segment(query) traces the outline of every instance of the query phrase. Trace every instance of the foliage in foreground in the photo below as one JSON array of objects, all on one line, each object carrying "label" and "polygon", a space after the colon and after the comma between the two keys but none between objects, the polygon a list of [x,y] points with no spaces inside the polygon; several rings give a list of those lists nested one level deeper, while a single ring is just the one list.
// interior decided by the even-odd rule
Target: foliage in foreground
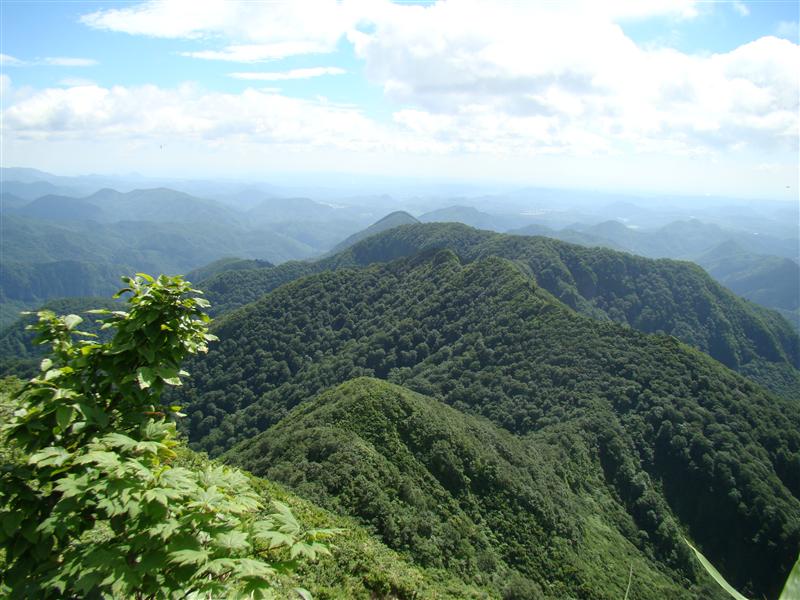
[{"label": "foliage in foreground", "polygon": [[[692,549],[703,568],[708,572],[721,588],[725,590],[728,594],[736,600],[747,600],[747,598],[730,585],[709,560],[696,548],[687,541],[687,545]],[[800,559],[799,557],[789,575],[778,600],[791,600],[800,597]]]},{"label": "foliage in foreground", "polygon": [[274,597],[279,574],[291,569],[298,558],[314,559],[329,550],[319,541],[333,534],[333,530],[303,530],[286,505],[275,503],[274,513],[262,516],[259,498],[242,472],[209,464],[197,469],[173,465],[179,443],[171,416],[180,415],[178,407],[163,408],[159,400],[165,386],[181,385],[180,364],[187,355],[205,351],[214,337],[207,333],[206,301],[189,295],[197,292],[180,278],[139,276],[127,279],[128,311],[101,311],[106,317],[103,328],[116,330],[111,341],[72,340],[82,319],[76,315],[60,317],[46,310],[38,314],[38,342],[52,345],[52,355],[41,362],[41,373],[13,394],[17,408],[1,432],[6,445],[0,476],[0,546],[6,554],[0,584],[11,598],[114,597],[137,598]]}]

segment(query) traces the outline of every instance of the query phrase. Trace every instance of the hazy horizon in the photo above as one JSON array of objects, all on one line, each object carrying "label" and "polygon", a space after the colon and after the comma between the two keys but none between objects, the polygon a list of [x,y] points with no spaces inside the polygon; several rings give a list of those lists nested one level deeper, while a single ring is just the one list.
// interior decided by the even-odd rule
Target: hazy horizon
[{"label": "hazy horizon", "polygon": [[678,2],[485,2],[477,0],[395,3],[386,1],[222,2],[170,2],[49,2],[45,11],[40,3],[4,2],[1,7],[0,92],[3,166],[22,165],[60,174],[137,172],[153,178],[261,179],[314,177],[401,178],[515,187],[535,187],[642,194],[798,200],[798,95],[800,91],[800,53],[797,5],[780,1]]}]

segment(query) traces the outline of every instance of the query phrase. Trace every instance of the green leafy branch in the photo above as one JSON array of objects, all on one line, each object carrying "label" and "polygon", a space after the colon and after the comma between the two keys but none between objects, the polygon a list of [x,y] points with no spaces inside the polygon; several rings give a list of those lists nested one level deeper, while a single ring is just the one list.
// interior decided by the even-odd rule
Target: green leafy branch
[{"label": "green leafy branch", "polygon": [[[183,467],[175,464],[178,436],[172,417],[181,416],[179,407],[160,404],[165,386],[177,386],[187,374],[179,366],[188,355],[203,352],[215,337],[208,332],[207,302],[180,277],[127,277],[121,294],[129,294],[127,311],[93,311],[105,315],[102,328],[116,330],[111,342],[101,343],[77,328],[83,320],[75,314],[62,317],[43,310],[34,326],[39,343],[51,345],[51,356],[42,360],[40,373],[15,393],[16,412],[0,432],[0,439],[14,446],[0,470],[0,546],[6,554],[0,584],[11,598],[103,597],[108,598],[272,598],[298,560],[313,560],[330,553],[325,543],[337,530],[304,530],[284,504],[274,503],[271,514],[264,514],[262,503],[242,472],[222,466]],[[303,598],[311,596],[299,587],[293,592]]]}]

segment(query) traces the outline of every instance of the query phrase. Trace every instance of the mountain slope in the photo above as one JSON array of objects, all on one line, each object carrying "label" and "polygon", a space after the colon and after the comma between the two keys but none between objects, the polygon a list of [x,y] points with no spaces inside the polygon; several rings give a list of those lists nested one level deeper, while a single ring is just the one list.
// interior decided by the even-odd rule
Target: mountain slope
[{"label": "mountain slope", "polygon": [[300,277],[338,268],[363,266],[411,255],[431,248],[450,248],[467,262],[491,256],[499,256],[515,261],[536,283],[576,311],[599,320],[611,320],[649,333],[664,332],[700,349],[733,369],[746,370],[762,385],[773,385],[776,391],[800,398],[800,339],[787,322],[775,313],[742,300],[715,282],[696,265],[684,262],[648,259],[606,249],[591,249],[540,237],[512,236],[476,230],[459,224],[418,224],[398,227],[363,240],[342,253],[314,262],[290,262],[271,269],[222,274],[201,283],[218,314],[254,301],[275,288]]},{"label": "mountain slope", "polygon": [[340,252],[352,246],[358,242],[371,236],[395,227],[402,225],[418,223],[419,221],[411,215],[403,211],[397,211],[387,215],[371,225],[367,228],[350,236],[332,248],[330,252],[332,254]]},{"label": "mountain slope", "polygon": [[793,260],[776,256],[763,255],[750,253],[735,242],[729,240],[693,259],[715,278],[736,293],[754,302],[767,306],[791,311],[800,308],[800,265]]},{"label": "mountain slope", "polygon": [[773,396],[704,355],[667,336],[647,336],[631,328],[583,317],[561,304],[527,275],[527,266],[493,256],[464,265],[452,251],[444,250],[365,269],[324,272],[283,286],[257,302],[218,320],[214,331],[221,339],[208,353],[187,365],[194,378],[175,398],[189,413],[188,431],[195,446],[217,454],[281,421],[291,408],[328,387],[359,376],[380,377],[441,400],[465,412],[476,413],[519,435],[551,431],[568,425],[600,458],[606,482],[656,549],[657,559],[680,570],[686,564],[670,525],[666,506],[735,584],[772,595],[793,562],[800,542],[800,412],[796,402]]},{"label": "mountain slope", "polygon": [[[523,586],[548,597],[619,598],[625,594],[630,564],[638,574],[630,592],[637,598],[669,598],[719,597],[708,590],[686,589],[684,576],[668,569],[660,572],[646,552],[653,547],[638,548],[620,532],[620,522],[633,531],[636,525],[602,482],[600,462],[580,461],[585,480],[574,488],[566,482],[562,448],[547,443],[535,444],[511,435],[484,420],[465,415],[434,400],[380,380],[364,378],[349,381],[303,405],[267,432],[233,449],[227,459],[255,473],[287,484],[298,493],[341,513],[355,515],[374,528],[389,546],[399,550],[419,564],[444,568],[469,580],[491,582],[499,591],[518,592]],[[595,562],[600,556],[606,558],[604,570]]]}]

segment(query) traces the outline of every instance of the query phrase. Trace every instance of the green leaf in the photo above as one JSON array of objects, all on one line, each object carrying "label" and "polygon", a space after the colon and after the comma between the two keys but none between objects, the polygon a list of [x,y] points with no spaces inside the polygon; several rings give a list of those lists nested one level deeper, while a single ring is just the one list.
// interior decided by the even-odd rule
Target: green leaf
[{"label": "green leaf", "polygon": [[62,431],[65,431],[71,422],[73,418],[75,412],[72,406],[64,405],[59,405],[56,409],[56,420],[58,424]]},{"label": "green leaf", "polygon": [[36,465],[37,467],[54,466],[62,466],[72,455],[62,447],[47,447],[33,454],[28,460],[28,464]]},{"label": "green leaf", "polygon": [[293,592],[297,594],[302,600],[313,600],[313,597],[309,591],[303,588],[293,588]]},{"label": "green leaf", "polygon": [[741,594],[727,582],[724,578],[702,553],[684,538],[686,543],[694,552],[702,566],[727,593],[737,600],[749,600]]},{"label": "green leaf", "polygon": [[147,389],[154,383],[155,379],[155,373],[151,368],[147,367],[141,367],[137,372],[137,378],[139,385],[140,389]]},{"label": "green leaf", "polygon": [[799,557],[789,575],[779,599],[780,600],[795,600],[800,598],[800,557]]},{"label": "green leaf", "polygon": [[230,550],[243,550],[250,547],[250,545],[247,540],[247,536],[244,532],[233,530],[228,532],[222,533],[214,536],[215,545]]},{"label": "green leaf", "polygon": [[63,319],[64,323],[68,330],[72,330],[78,325],[83,322],[83,318],[77,315],[73,314],[68,314]]},{"label": "green leaf", "polygon": [[192,549],[183,549],[169,553],[169,562],[181,565],[200,565],[206,563],[208,560],[209,555],[207,551],[203,549],[196,550]]},{"label": "green leaf", "polygon": [[40,370],[45,372],[51,369],[53,362],[50,358],[45,358],[41,361],[40,366]]},{"label": "green leaf", "polygon": [[6,534],[10,536],[17,530],[24,517],[24,513],[21,511],[17,511],[13,512],[5,512],[0,515],[0,522]]}]

